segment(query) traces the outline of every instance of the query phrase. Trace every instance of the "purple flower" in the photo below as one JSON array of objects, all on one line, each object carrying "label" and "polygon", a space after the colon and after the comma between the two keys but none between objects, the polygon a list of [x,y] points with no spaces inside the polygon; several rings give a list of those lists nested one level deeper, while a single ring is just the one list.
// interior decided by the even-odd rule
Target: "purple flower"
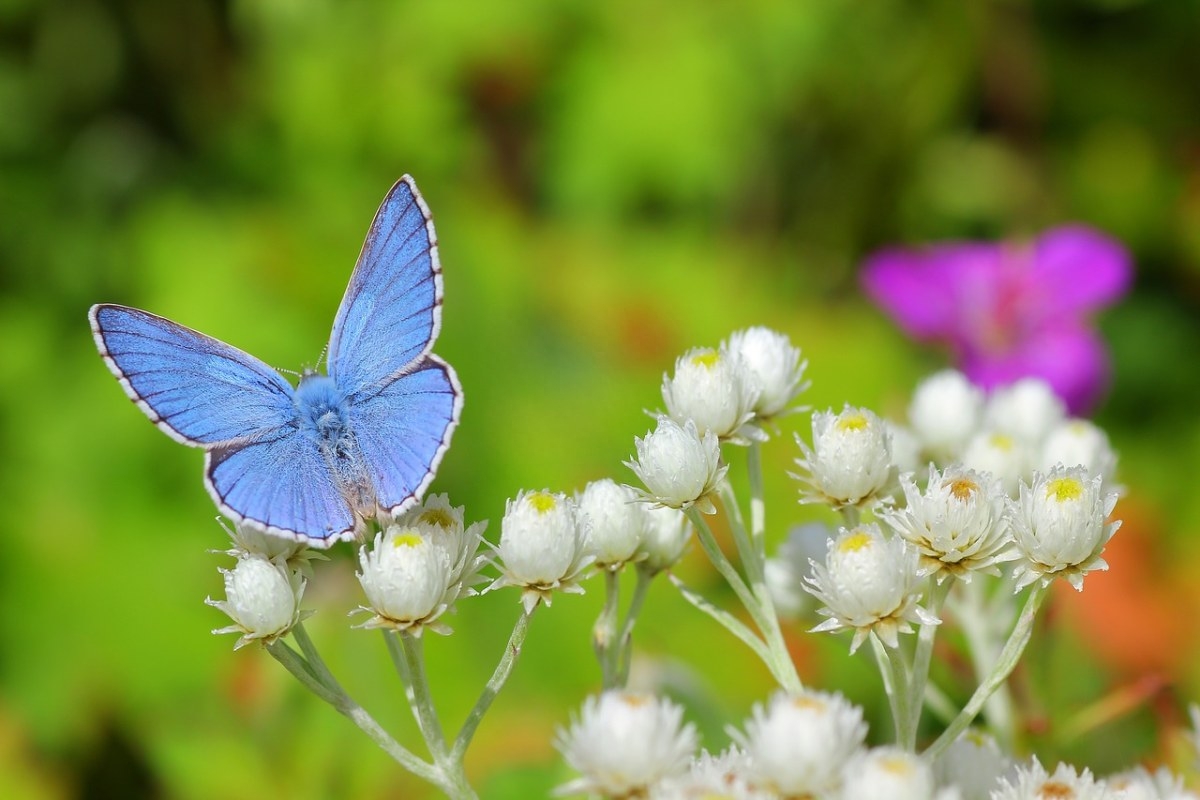
[{"label": "purple flower", "polygon": [[1089,313],[1121,298],[1132,278],[1129,254],[1117,241],[1081,224],[1050,229],[1031,242],[954,242],[935,245],[921,250],[885,249],[868,258],[861,276],[866,293],[914,339],[949,343],[962,370],[976,383],[986,388],[1007,384],[1025,376],[1043,377],[1077,414],[1092,408],[1107,384],[1109,368],[1105,346],[1089,322]]}]

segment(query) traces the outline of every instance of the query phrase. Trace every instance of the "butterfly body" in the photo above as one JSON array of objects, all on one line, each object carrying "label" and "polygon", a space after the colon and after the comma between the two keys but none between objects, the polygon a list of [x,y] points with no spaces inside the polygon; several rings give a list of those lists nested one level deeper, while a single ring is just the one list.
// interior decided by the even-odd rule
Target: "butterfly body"
[{"label": "butterfly body", "polygon": [[89,312],[97,348],[127,394],[158,427],[179,442],[206,450],[205,486],[223,513],[271,533],[322,546],[354,536],[367,517],[398,513],[418,501],[432,480],[461,413],[462,395],[454,370],[430,351],[440,327],[442,283],[430,212],[407,175],[392,188],[376,215],[336,317],[328,349],[327,374],[306,371],[295,388],[267,364],[221,341],[140,309],[102,303]]}]

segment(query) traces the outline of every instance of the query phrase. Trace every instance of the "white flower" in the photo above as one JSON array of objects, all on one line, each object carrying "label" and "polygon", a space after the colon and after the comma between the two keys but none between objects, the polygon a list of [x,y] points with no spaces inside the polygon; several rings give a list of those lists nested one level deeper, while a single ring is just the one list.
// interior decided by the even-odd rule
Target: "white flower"
[{"label": "white flower", "polygon": [[963,465],[979,472],[990,472],[1000,483],[1006,494],[1012,497],[1016,497],[1021,481],[1031,478],[1034,451],[1009,435],[998,431],[984,430],[976,434],[967,444],[961,460]]},{"label": "white flower", "polygon": [[1029,447],[1038,447],[1049,432],[1065,418],[1066,410],[1064,403],[1043,379],[1028,376],[1008,385],[994,390],[988,400],[985,412],[984,427],[1007,434]]},{"label": "white flower", "polygon": [[908,474],[899,479],[907,502],[904,510],[885,510],[882,517],[904,539],[920,552],[922,573],[935,575],[939,583],[951,574],[968,582],[975,571],[999,576],[999,564],[1019,557],[1012,544],[1005,512],[1007,498],[998,482],[988,473],[980,473],[955,465],[940,471],[931,465],[926,489],[923,493]]},{"label": "white flower", "polygon": [[1116,493],[1104,493],[1100,476],[1090,476],[1084,467],[1058,467],[1046,473],[1036,473],[1032,486],[1021,484],[1019,501],[1010,504],[1009,517],[1015,543],[1023,558],[1014,571],[1017,589],[1040,580],[1045,587],[1055,577],[1065,577],[1075,589],[1081,590],[1084,574],[1094,570],[1105,570],[1109,567],[1101,557],[1101,551],[1121,523],[1106,521],[1117,500]]},{"label": "white flower", "polygon": [[826,545],[833,532],[824,522],[811,522],[806,524],[793,527],[784,541],[779,545],[774,556],[766,559],[764,565],[765,580],[777,612],[782,616],[794,618],[800,616],[811,604],[811,595],[805,589],[805,579],[811,575],[811,562],[824,556]]},{"label": "white flower", "polygon": [[1152,773],[1144,767],[1139,767],[1108,777],[1105,781],[1112,793],[1112,797],[1118,800],[1198,800],[1200,796],[1186,789],[1182,778],[1165,767],[1161,767]]},{"label": "white flower", "polygon": [[916,388],[908,409],[909,424],[923,451],[938,464],[945,464],[958,459],[966,445],[979,428],[984,408],[984,393],[957,370],[948,369],[936,373],[922,381]]},{"label": "white flower", "polygon": [[686,773],[666,778],[653,787],[649,796],[653,800],[773,800],[777,796],[755,788],[752,780],[753,766],[748,754],[736,746],[731,746],[716,756],[704,751],[692,761]]},{"label": "white flower", "polygon": [[817,632],[853,629],[852,654],[872,631],[888,646],[894,648],[899,645],[897,633],[912,633],[911,622],[926,625],[939,624],[939,619],[917,604],[921,593],[917,552],[902,539],[885,537],[875,523],[856,526],[853,530],[842,528],[837,538],[829,543],[825,565],[812,562],[813,576],[806,579],[810,592],[826,605],[817,612],[830,618],[811,630]]},{"label": "white flower", "polygon": [[329,560],[326,555],[293,538],[269,534],[255,526],[244,522],[236,523],[232,529],[218,518],[218,522],[223,527],[233,542],[233,547],[225,551],[217,551],[238,558],[248,555],[260,555],[277,564],[286,564],[289,568],[300,571],[305,578],[312,578],[311,560]]},{"label": "white flower", "polygon": [[583,776],[555,790],[558,795],[590,793],[614,797],[642,796],[657,781],[684,772],[697,745],[695,726],[682,724],[682,708],[666,699],[618,690],[611,690],[587,698],[579,715],[566,730],[560,729],[554,744],[572,767]]},{"label": "white flower", "polygon": [[1061,423],[1051,430],[1042,445],[1040,463],[1040,468],[1046,470],[1060,464],[1064,466],[1083,465],[1092,475],[1099,475],[1103,478],[1105,485],[1117,490],[1113,483],[1115,475],[1117,457],[1110,444],[1107,434],[1100,428],[1086,419],[1072,418]]},{"label": "white flower", "polygon": [[435,622],[448,607],[447,593],[451,580],[451,565],[447,551],[426,537],[415,525],[392,525],[375,536],[372,548],[361,547],[359,551],[360,571],[357,575],[371,608],[363,609],[375,613],[362,627],[381,627],[410,631],[418,636],[426,626],[437,632],[448,632]]},{"label": "white flower", "polygon": [[1102,781],[1097,781],[1086,768],[1078,774],[1073,767],[1065,763],[1060,763],[1052,774],[1048,774],[1035,757],[1029,764],[1018,767],[1014,776],[1000,779],[998,787],[991,792],[991,800],[1045,800],[1052,797],[1061,800],[1113,800],[1113,796]]},{"label": "white flower", "polygon": [[794,694],[776,692],[765,709],[756,703],[743,733],[733,730],[728,732],[746,750],[756,785],[785,797],[802,796],[824,797],[840,788],[842,766],[861,748],[867,732],[861,709],[851,704],[840,695],[813,691],[804,691]]},{"label": "white flower", "polygon": [[843,767],[843,786],[838,800],[932,800],[934,796],[934,776],[930,765],[918,756],[895,746],[876,748],[860,753]]},{"label": "white flower", "polygon": [[222,611],[230,617],[235,624],[212,631],[216,633],[242,633],[235,650],[255,640],[270,644],[288,633],[302,617],[299,607],[305,584],[304,577],[258,554],[243,554],[232,570],[220,569],[224,579],[226,599],[218,601],[206,597],[205,603]]},{"label": "white flower", "polygon": [[473,587],[485,579],[480,574],[480,569],[488,560],[479,553],[487,523],[483,520],[464,528],[464,507],[453,507],[445,494],[427,495],[422,503],[400,515],[396,521],[397,525],[415,527],[420,534],[444,553],[449,567],[446,604],[453,604],[457,599],[478,593]]},{"label": "white flower", "polygon": [[663,379],[662,392],[668,415],[681,425],[692,419],[701,435],[710,431],[722,440],[741,439],[747,435],[756,438],[753,431],[743,428],[753,417],[752,409],[756,399],[756,394],[743,383],[743,369],[738,355],[708,348],[697,348],[687,352],[676,361],[674,375]]},{"label": "white flower", "polygon": [[793,346],[787,336],[765,327],[758,326],[732,333],[723,349],[739,356],[742,367],[744,383],[757,397],[752,410],[760,420],[769,420],[783,414],[798,395],[809,387],[810,383],[802,380],[808,361],[801,361],[801,350]]},{"label": "white flower", "polygon": [[892,462],[890,434],[885,423],[869,410],[847,406],[839,415],[830,411],[814,413],[812,418],[813,444],[811,450],[797,435],[797,440],[804,457],[795,461],[807,475],[793,475],[808,484],[808,491],[802,490],[801,502],[824,503],[836,509],[851,506],[868,506],[881,500],[894,484],[897,472]]},{"label": "white flower", "polygon": [[933,765],[938,785],[959,787],[963,800],[989,800],[990,791],[997,785],[998,779],[1012,768],[1011,760],[1004,755],[992,737],[976,728],[964,732],[940,754]]},{"label": "white flower", "polygon": [[646,510],[647,515],[645,537],[640,546],[638,554],[640,568],[655,574],[671,567],[679,561],[694,531],[692,524],[685,514],[677,509],[664,506],[649,506]]},{"label": "white flower", "polygon": [[576,499],[580,516],[589,522],[587,544],[590,552],[594,555],[597,566],[604,568],[617,568],[634,558],[645,537],[648,523],[646,505],[638,501],[638,497],[631,488],[616,483],[611,479],[606,478],[589,483]]},{"label": "white flower", "polygon": [[583,590],[575,582],[581,570],[592,562],[585,548],[585,535],[580,526],[574,501],[562,494],[544,491],[520,492],[515,499],[508,501],[501,527],[501,538],[496,550],[500,563],[501,576],[490,586],[489,590],[508,585],[523,587],[522,601],[528,613],[541,598],[549,604],[552,589],[579,594]]},{"label": "white flower", "polygon": [[885,420],[891,446],[892,462],[898,473],[914,472],[931,463],[927,460],[923,460],[921,456],[921,445],[911,430],[905,426],[897,424],[889,420]]},{"label": "white flower", "polygon": [[696,423],[690,420],[682,425],[669,417],[658,417],[657,428],[641,439],[634,439],[638,459],[625,462],[646,486],[645,496],[655,504],[684,509],[694,505],[704,513],[716,513],[711,497],[727,471],[727,466],[720,463],[720,452],[717,437],[711,430],[700,436]]}]

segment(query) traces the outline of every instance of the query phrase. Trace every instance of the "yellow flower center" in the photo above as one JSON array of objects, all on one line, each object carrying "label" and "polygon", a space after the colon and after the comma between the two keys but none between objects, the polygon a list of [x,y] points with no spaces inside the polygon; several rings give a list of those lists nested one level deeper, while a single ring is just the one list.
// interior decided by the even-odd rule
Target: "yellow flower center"
[{"label": "yellow flower center", "polygon": [[1061,503],[1080,499],[1083,494],[1083,484],[1076,478],[1058,478],[1048,482],[1046,486],[1046,499],[1053,499]]},{"label": "yellow flower center", "polygon": [[557,502],[554,496],[546,492],[536,492],[528,495],[528,503],[540,514],[544,514],[556,508]]},{"label": "yellow flower center", "polygon": [[1069,786],[1060,782],[1054,781],[1047,781],[1037,790],[1037,797],[1046,800],[1069,800],[1076,797],[1074,790]]},{"label": "yellow flower center", "polygon": [[838,547],[839,551],[844,553],[855,552],[868,547],[872,544],[873,538],[869,533],[859,531],[848,536],[838,542]]},{"label": "yellow flower center", "polygon": [[964,477],[959,477],[944,483],[943,486],[949,489],[952,496],[959,501],[966,501],[970,499],[975,492],[979,491],[980,487],[976,482]]},{"label": "yellow flower center", "polygon": [[826,703],[819,699],[808,695],[793,697],[790,702],[792,707],[803,710],[810,709],[818,711],[823,711],[826,707]]},{"label": "yellow flower center", "polygon": [[1007,451],[1011,451],[1014,446],[1014,441],[1010,436],[1000,433],[993,433],[989,439],[990,445],[998,450]]},{"label": "yellow flower center", "polygon": [[692,356],[690,360],[693,366],[701,366],[710,369],[714,367],[718,362],[720,358],[719,353],[714,350],[705,350]]},{"label": "yellow flower center", "polygon": [[422,512],[418,517],[418,521],[422,523],[437,526],[443,529],[449,529],[454,527],[454,519],[448,510],[440,508],[430,508]]},{"label": "yellow flower center", "polygon": [[398,547],[415,547],[421,545],[423,540],[420,534],[415,531],[409,529],[396,535],[392,539],[393,546]]},{"label": "yellow flower center", "polygon": [[869,427],[869,421],[862,413],[856,412],[852,412],[843,415],[838,418],[836,425],[837,429],[844,432],[860,431],[865,430]]}]

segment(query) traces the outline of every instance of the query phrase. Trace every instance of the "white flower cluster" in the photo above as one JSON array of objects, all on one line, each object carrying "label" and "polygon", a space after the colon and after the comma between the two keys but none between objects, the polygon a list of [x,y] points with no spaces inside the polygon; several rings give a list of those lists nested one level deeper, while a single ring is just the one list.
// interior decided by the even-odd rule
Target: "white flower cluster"
[{"label": "white flower cluster", "polygon": [[646,797],[655,800],[700,800],[717,797],[732,800],[781,800],[795,798],[838,800],[1040,800],[1054,797],[1075,800],[1200,800],[1200,796],[1185,789],[1181,778],[1162,767],[1156,773],[1139,768],[1101,779],[1062,762],[1050,773],[1034,758],[1020,764],[1005,754],[988,734],[968,729],[939,756],[932,759],[895,746],[866,746],[867,727],[862,710],[838,694],[814,691],[778,692],[764,705],[756,705],[742,727],[728,730],[734,744],[717,755],[699,751],[695,726],[683,721],[683,709],[668,699],[612,689],[588,699],[567,728],[559,730],[555,745],[581,777],[560,786],[556,795],[599,794],[608,797]]}]

